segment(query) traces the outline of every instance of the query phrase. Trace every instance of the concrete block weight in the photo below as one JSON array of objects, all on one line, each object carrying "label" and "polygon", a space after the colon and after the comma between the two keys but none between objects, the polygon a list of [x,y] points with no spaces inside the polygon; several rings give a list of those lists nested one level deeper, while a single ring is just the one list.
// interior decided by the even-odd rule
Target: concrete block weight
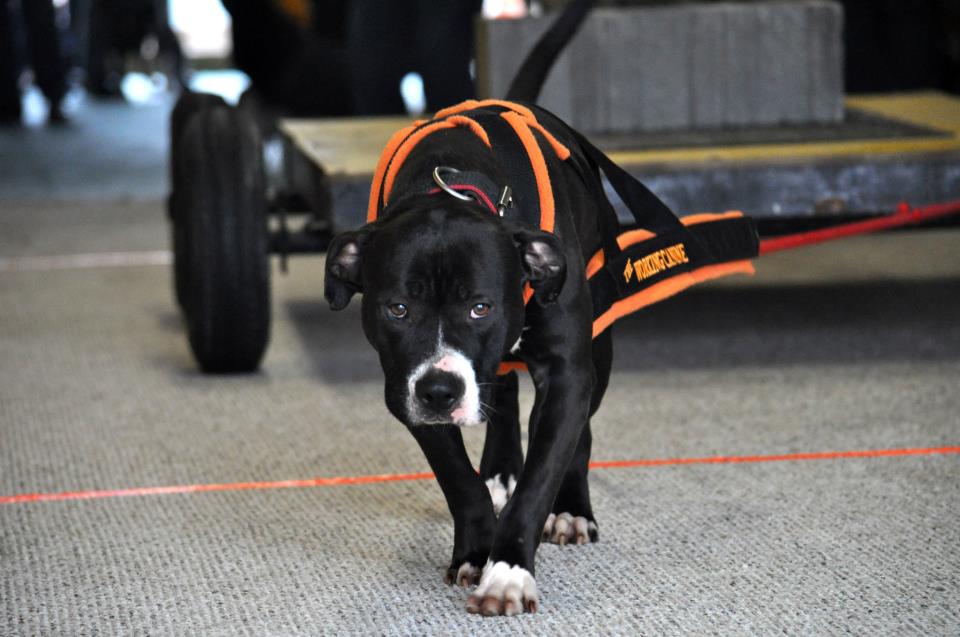
[{"label": "concrete block weight", "polygon": [[[583,131],[606,133],[838,122],[843,114],[842,55],[842,9],[830,0],[773,1],[670,5],[594,10],[558,61],[545,86],[540,102]],[[478,21],[478,90],[482,97],[502,97],[526,53],[551,22],[552,16],[514,21]]]}]

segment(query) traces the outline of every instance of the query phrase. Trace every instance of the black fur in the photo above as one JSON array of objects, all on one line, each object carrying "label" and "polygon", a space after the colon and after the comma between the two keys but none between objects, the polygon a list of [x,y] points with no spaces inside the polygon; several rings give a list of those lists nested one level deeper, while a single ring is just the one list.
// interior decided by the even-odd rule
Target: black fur
[{"label": "black fur", "polygon": [[[591,439],[589,420],[599,405],[608,382],[612,353],[609,329],[592,342],[592,304],[584,272],[584,261],[600,246],[598,184],[586,184],[583,172],[551,155],[547,159],[556,202],[555,229],[551,234],[509,219],[500,219],[479,205],[444,195],[418,195],[436,165],[448,165],[485,174],[496,183],[509,183],[509,177],[491,153],[470,131],[459,128],[424,138],[405,161],[395,180],[393,200],[377,221],[333,240],[327,258],[325,294],[333,309],[342,309],[356,292],[362,292],[362,319],[365,335],[378,352],[385,375],[386,406],[408,427],[432,466],[454,519],[454,544],[448,580],[466,563],[479,568],[490,559],[535,572],[534,558],[549,513],[568,513],[594,522],[587,481]],[[478,476],[466,453],[459,428],[446,424],[425,424],[411,416],[410,376],[438,346],[438,333],[445,344],[463,354],[471,362],[487,417],[488,433]],[[554,58],[582,21],[590,2],[574,1],[534,51],[535,60],[527,60],[513,84],[510,97],[536,96]],[[498,364],[522,335],[519,352],[530,371],[536,391],[527,456],[524,460],[520,443],[516,374],[497,377]],[[485,481],[499,477],[504,485],[512,475],[519,482],[497,520]],[[471,600],[470,609],[497,613],[512,612],[504,599]],[[525,282],[535,288],[534,302],[524,306],[521,294]],[[489,316],[472,318],[477,305],[488,306]],[[558,132],[561,143],[576,144],[568,133]],[[597,540],[594,524],[588,540]]]}]

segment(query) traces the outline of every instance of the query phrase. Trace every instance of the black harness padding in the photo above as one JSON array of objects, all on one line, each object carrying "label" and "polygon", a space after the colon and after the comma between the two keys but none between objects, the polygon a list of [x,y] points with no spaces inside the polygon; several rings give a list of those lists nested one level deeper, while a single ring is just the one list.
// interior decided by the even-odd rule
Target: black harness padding
[{"label": "black harness padding", "polygon": [[[641,182],[615,163],[580,133],[543,108],[534,107],[540,122],[552,130],[564,129],[577,143],[568,146],[572,153],[571,157],[580,172],[588,170],[593,178],[585,177],[584,181],[601,207],[600,221],[604,266],[589,279],[593,305],[594,337],[608,326],[595,323],[618,302],[634,298],[643,291],[678,275],[703,271],[710,266],[752,259],[759,254],[759,237],[752,219],[744,216],[724,216],[694,225],[686,225],[671,211],[669,207]],[[600,177],[601,171],[635,219],[635,226],[622,228],[615,210],[602,188]],[[638,229],[647,230],[656,236],[622,246],[618,239],[628,237]],[[637,299],[638,308],[628,309],[629,313],[647,304]],[[683,288],[677,285],[675,290],[664,292],[664,297]]]},{"label": "black harness padding", "polygon": [[[465,103],[416,126],[407,135],[452,115],[471,120],[483,129],[508,184],[495,185],[492,180],[468,171],[458,174],[463,190],[481,188],[489,200],[496,201],[503,186],[509,185],[513,192],[513,206],[509,215],[531,225],[542,227],[542,205],[536,172],[542,177],[550,172],[550,162],[536,163],[522,142],[516,127],[505,119],[503,113],[523,111],[534,114],[536,126],[528,127],[542,155],[555,154],[546,133],[569,150],[569,160],[592,198],[600,205],[599,227],[602,250],[586,265],[592,299],[595,337],[619,318],[676,293],[695,283],[737,272],[753,272],[749,260],[759,254],[759,239],[753,221],[737,212],[714,215],[695,215],[682,221],[650,190],[607,156],[582,135],[545,109],[536,106],[497,101]],[[605,177],[634,217],[635,225],[624,229],[603,189],[601,174]],[[383,208],[383,178],[373,186],[377,195],[373,215]],[[389,163],[404,160],[385,156]],[[452,180],[447,184],[457,191],[457,184]]]}]

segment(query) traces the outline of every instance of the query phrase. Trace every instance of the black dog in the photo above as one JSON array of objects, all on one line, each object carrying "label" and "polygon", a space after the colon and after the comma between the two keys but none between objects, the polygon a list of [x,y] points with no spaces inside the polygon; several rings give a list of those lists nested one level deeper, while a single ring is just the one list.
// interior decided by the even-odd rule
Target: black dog
[{"label": "black dog", "polygon": [[[539,603],[533,574],[535,552],[540,541],[583,544],[598,539],[586,480],[591,447],[590,418],[599,406],[608,383],[612,359],[610,325],[619,318],[699,282],[729,274],[751,272],[759,241],[753,223],[738,212],[677,218],[657,197],[571,128],[541,108],[511,101],[461,103],[400,131],[389,142],[374,175],[367,226],[334,238],[327,257],[325,295],[334,310],[345,308],[354,293],[363,292],[362,321],[365,334],[378,353],[385,373],[386,406],[410,429],[435,472],[454,519],[454,549],[446,580],[464,585],[479,581],[466,609],[492,615],[535,611]],[[573,1],[525,60],[507,95],[510,100],[534,101],[554,60],[582,22],[591,2]],[[536,391],[526,460],[522,453],[513,356],[530,370]],[[489,425],[479,475],[473,470],[457,426]],[[600,179],[601,170],[640,226],[623,234]]]},{"label": "black dog", "polygon": [[[453,114],[452,123],[424,136],[401,161],[386,154],[371,204],[377,220],[334,238],[327,257],[325,295],[334,310],[345,308],[353,294],[361,291],[363,332],[379,354],[385,377],[387,408],[408,427],[426,455],[447,500],[455,525],[454,549],[446,580],[464,585],[480,582],[467,604],[468,611],[509,615],[536,610],[539,602],[533,574],[535,552],[540,541],[581,544],[597,540],[597,526],[590,504],[587,476],[591,445],[590,418],[599,406],[609,379],[612,350],[609,330],[592,339],[593,308],[584,265],[602,245],[604,211],[598,202],[599,178],[551,152],[543,152],[543,162],[553,194],[538,190],[538,177],[515,167],[528,164],[528,157],[502,153],[504,139],[518,144],[511,133],[496,140],[494,153],[481,133]],[[553,59],[581,22],[589,2],[576,2],[564,11],[515,80],[508,99],[535,97]],[[480,103],[466,113],[491,129],[531,112],[537,140],[558,147],[575,147],[579,138],[546,112],[517,105]],[[521,451],[516,372],[498,377],[498,367],[511,352],[528,365],[536,390],[526,461]],[[489,426],[479,476],[470,463],[458,427],[485,423]],[[550,233],[537,220],[547,198],[552,198],[553,218]],[[525,285],[534,293],[525,305]]]}]

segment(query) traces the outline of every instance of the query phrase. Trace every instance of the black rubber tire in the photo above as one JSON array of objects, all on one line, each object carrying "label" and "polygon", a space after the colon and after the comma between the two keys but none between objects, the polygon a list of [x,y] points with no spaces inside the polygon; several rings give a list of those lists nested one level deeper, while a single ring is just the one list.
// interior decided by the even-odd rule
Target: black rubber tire
[{"label": "black rubber tire", "polygon": [[171,112],[169,123],[170,129],[170,157],[171,161],[170,172],[172,180],[172,189],[176,191],[176,163],[179,159],[179,139],[190,117],[197,112],[217,107],[226,107],[227,103],[221,96],[207,93],[184,91],[178,98],[174,108]]},{"label": "black rubber tire", "polygon": [[229,373],[254,371],[259,367],[269,339],[270,319],[270,292],[267,213],[261,139],[256,125],[248,113],[224,106],[200,110],[189,118],[179,142],[180,159],[177,169],[183,177],[178,186],[178,227],[182,226],[185,245],[184,306],[191,348],[201,369],[208,373]]},{"label": "black rubber tire", "polygon": [[169,167],[171,191],[167,203],[167,211],[171,226],[171,245],[174,256],[173,283],[175,298],[179,306],[185,310],[185,268],[190,259],[187,253],[188,247],[184,237],[184,228],[182,223],[178,223],[178,198],[184,182],[191,177],[183,169],[179,141],[187,122],[192,115],[202,110],[218,107],[227,107],[226,102],[219,96],[211,94],[184,91],[178,99],[170,117],[170,140]]}]

